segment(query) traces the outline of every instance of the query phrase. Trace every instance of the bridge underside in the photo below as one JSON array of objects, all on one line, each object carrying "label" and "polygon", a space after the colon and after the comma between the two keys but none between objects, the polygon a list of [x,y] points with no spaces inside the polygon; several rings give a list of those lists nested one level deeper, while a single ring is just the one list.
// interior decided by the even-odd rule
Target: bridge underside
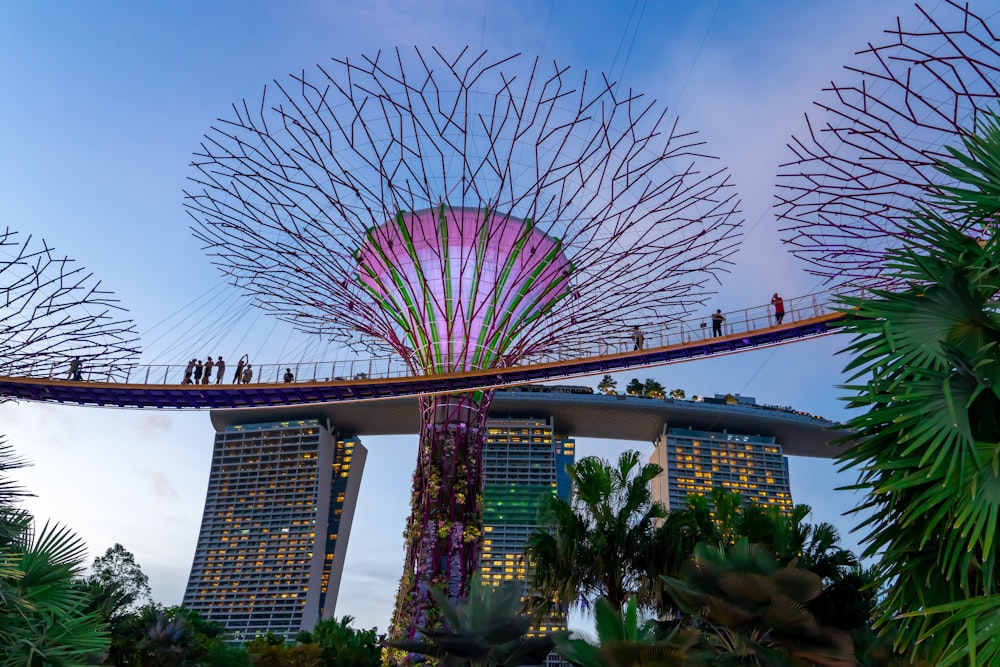
[{"label": "bridge underside", "polygon": [[131,408],[188,409],[210,409],[268,407],[330,402],[366,400],[468,391],[593,375],[722,355],[824,335],[832,332],[844,317],[838,313],[832,313],[777,327],[659,348],[582,359],[459,374],[332,382],[302,382],[274,384],[218,385],[164,385],[81,382],[32,378],[0,378],[0,396],[16,399],[69,404]]}]

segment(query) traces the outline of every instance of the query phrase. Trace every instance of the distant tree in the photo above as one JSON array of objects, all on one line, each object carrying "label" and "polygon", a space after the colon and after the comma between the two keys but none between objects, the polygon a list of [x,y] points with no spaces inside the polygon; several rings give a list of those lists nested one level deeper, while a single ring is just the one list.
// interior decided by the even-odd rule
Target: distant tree
[{"label": "distant tree", "polygon": [[310,634],[310,641],[321,647],[324,658],[329,665],[337,665],[337,667],[378,667],[380,663],[380,639],[375,628],[367,629],[359,629],[352,627],[354,620],[352,616],[346,615],[338,619],[331,618],[318,620]]},{"label": "distant tree", "polygon": [[683,389],[675,388],[669,392],[669,397],[676,400],[682,400],[686,398],[686,393]]},{"label": "distant tree", "polygon": [[611,376],[606,374],[602,378],[597,387],[600,392],[607,395],[612,395],[616,394],[617,382]]},{"label": "distant tree", "polygon": [[119,591],[123,602],[128,600],[125,606],[134,610],[151,600],[151,591],[147,574],[143,573],[133,554],[119,543],[117,543],[101,556],[95,559],[87,582],[97,584],[106,589]]},{"label": "distant tree", "polygon": [[627,395],[634,396],[642,396],[645,388],[643,383],[637,379],[633,378],[626,387],[625,391]]},{"label": "distant tree", "polygon": [[643,386],[643,396],[651,398],[665,398],[665,390],[662,384],[651,378],[647,378]]}]

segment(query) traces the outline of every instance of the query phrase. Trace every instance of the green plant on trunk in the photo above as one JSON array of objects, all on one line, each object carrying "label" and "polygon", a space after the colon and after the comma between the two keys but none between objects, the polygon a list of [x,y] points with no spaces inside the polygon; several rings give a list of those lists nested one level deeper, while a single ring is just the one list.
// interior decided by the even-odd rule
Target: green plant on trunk
[{"label": "green plant on trunk", "polygon": [[611,376],[606,374],[602,378],[597,387],[600,392],[607,395],[616,395],[617,382]]},{"label": "green plant on trunk", "polygon": [[594,612],[595,623],[599,644],[595,645],[581,639],[563,636],[556,638],[556,650],[560,655],[579,667],[696,667],[708,664],[709,653],[695,647],[699,633],[691,628],[674,627],[663,637],[659,624],[653,621],[640,623],[635,597],[629,599],[624,608],[620,611],[603,599],[596,601]]},{"label": "green plant on trunk", "polygon": [[625,391],[627,395],[634,396],[642,396],[645,389],[645,384],[636,378],[632,378],[626,387]]},{"label": "green plant on trunk", "polygon": [[[995,115],[980,118],[978,134],[965,136],[963,149],[950,149],[954,162],[940,168],[960,186],[944,188],[932,205],[916,210],[899,237],[901,246],[887,255],[886,270],[899,289],[873,292],[869,298],[845,298],[846,332],[854,338],[845,351],[853,358],[847,366],[851,407],[866,410],[846,424],[857,432],[856,444],[839,458],[846,468],[860,471],[856,488],[868,493],[860,509],[870,516],[860,525],[867,530],[865,556],[880,556],[874,575],[884,593],[875,627],[893,636],[897,649],[935,665],[1000,665],[1000,586],[998,527],[1000,523],[1000,319],[996,301],[1000,288],[1000,239],[996,225],[1000,209],[1000,122]],[[965,232],[970,229],[986,229],[984,236]]]},{"label": "green plant on trunk", "polygon": [[845,632],[820,625],[806,605],[822,592],[822,582],[818,576],[797,566],[796,560],[782,566],[769,554],[767,548],[742,539],[725,549],[703,543],[696,546],[693,558],[680,578],[663,577],[670,595],[678,606],[703,629],[699,645],[716,655],[715,664],[793,665],[798,664],[828,667],[853,667],[855,663],[851,639]]},{"label": "green plant on trunk", "polygon": [[521,601],[521,584],[511,581],[497,587],[484,584],[477,573],[473,579],[469,597],[465,603],[455,603],[437,589],[430,592],[440,607],[444,623],[442,628],[419,628],[419,639],[390,641],[390,647],[436,659],[442,666],[467,666],[516,667],[526,665],[541,665],[554,645],[551,637],[525,637],[532,623],[532,617],[520,613]]}]

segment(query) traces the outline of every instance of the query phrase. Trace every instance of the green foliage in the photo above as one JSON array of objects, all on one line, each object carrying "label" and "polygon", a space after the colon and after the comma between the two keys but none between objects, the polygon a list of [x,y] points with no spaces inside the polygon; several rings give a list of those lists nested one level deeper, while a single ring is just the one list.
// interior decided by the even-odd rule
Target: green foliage
[{"label": "green foliage", "polygon": [[652,502],[649,484],[662,470],[657,464],[640,464],[640,454],[634,450],[622,453],[615,467],[598,457],[586,457],[567,467],[574,489],[574,498],[570,503],[554,495],[545,500],[539,515],[539,529],[528,538],[527,558],[535,565],[534,583],[539,604],[555,599],[566,608],[576,604],[581,597],[589,602],[599,598],[607,598],[613,607],[620,608],[631,595],[638,595],[642,604],[648,604],[651,594],[646,585],[651,559],[656,554],[658,521],[667,515],[661,504]]},{"label": "green foliage", "polygon": [[670,595],[684,612],[697,619],[705,630],[698,645],[712,651],[721,663],[750,659],[755,664],[787,664],[791,659],[828,667],[849,667],[854,665],[853,646],[848,635],[838,629],[820,626],[806,604],[819,596],[823,588],[821,578],[798,567],[795,560],[782,566],[760,545],[752,545],[744,538],[727,548],[700,544],[695,548],[694,557],[680,578],[663,577]]},{"label": "green foliage", "polygon": [[440,607],[445,624],[443,628],[419,628],[422,639],[389,642],[390,647],[413,653],[418,653],[437,660],[439,665],[450,666],[480,665],[494,667],[516,667],[522,665],[541,665],[554,646],[551,637],[528,638],[524,636],[532,624],[532,617],[520,614],[520,583],[510,581],[499,587],[484,586],[478,574],[473,577],[468,600],[463,604],[452,601],[440,591],[432,589],[431,593]]},{"label": "green foliage", "polygon": [[971,187],[965,188],[956,186],[942,187],[943,195],[935,201],[962,217],[968,222],[993,221],[1000,204],[1000,119],[993,112],[979,116],[979,126],[976,133],[965,135],[962,140],[964,151],[953,147],[946,147],[955,162],[938,161],[938,170],[960,183]]},{"label": "green foliage", "polygon": [[282,643],[275,644],[264,638],[257,638],[247,644],[246,651],[253,667],[323,667],[329,664],[324,658],[322,649],[319,645],[311,643],[286,646]]},{"label": "green foliage", "polygon": [[598,600],[594,608],[595,625],[600,645],[594,645],[581,639],[562,636],[556,638],[556,650],[564,658],[581,667],[633,667],[639,665],[646,667],[697,667],[707,664],[708,653],[694,647],[699,633],[693,629],[676,627],[662,638],[658,623],[650,621],[640,624],[636,600],[632,597],[620,612],[605,600]]},{"label": "green foliage", "polygon": [[597,387],[600,392],[607,395],[616,395],[617,381],[613,379],[611,375],[606,374],[602,378]]},{"label": "green foliage", "polygon": [[74,581],[81,571],[85,550],[85,544],[67,529],[47,523],[36,535],[32,516],[15,505],[27,493],[4,474],[27,463],[15,456],[10,446],[0,443],[0,648],[0,667],[20,667],[26,665],[66,666],[83,664],[104,652],[108,644],[107,636],[101,629],[101,617],[88,609],[89,597]]},{"label": "green foliage", "polygon": [[148,580],[148,576],[143,573],[133,554],[118,543],[117,543],[101,556],[95,559],[87,580],[109,590],[114,590],[119,598],[119,602],[129,601],[126,605],[133,608],[151,600],[151,592]]},{"label": "green foliage", "polygon": [[664,386],[657,381],[651,378],[647,378],[643,385],[643,396],[651,398],[664,398],[666,394]]},{"label": "green foliage", "polygon": [[380,639],[375,629],[356,629],[352,627],[353,617],[345,615],[340,619],[322,619],[316,623],[311,633],[311,641],[321,647],[327,665],[342,667],[377,667],[380,663]]},{"label": "green foliage", "polygon": [[680,388],[675,388],[669,392],[669,398],[676,400],[682,400],[686,398],[686,391]]},{"label": "green foliage", "polygon": [[644,384],[639,380],[633,377],[626,387],[625,391],[627,395],[634,396],[642,396],[645,389]]},{"label": "green foliage", "polygon": [[[995,222],[1000,211],[1000,123],[994,115],[982,124],[982,135],[966,137],[963,152],[952,151],[955,162],[941,171],[972,188],[944,188],[934,211],[922,208],[909,220],[900,238],[901,247],[889,254],[887,268],[899,291],[875,291],[871,299],[843,299],[850,336],[850,406],[867,410],[846,424],[858,432],[857,444],[840,457],[845,467],[860,472],[856,488],[868,493],[860,510],[871,516],[859,526],[867,530],[865,555],[882,557],[875,569],[876,581],[886,592],[876,625],[894,635],[897,647],[941,667],[957,664],[991,665],[1000,663],[1000,643],[995,639],[1000,622],[997,527],[1000,523],[1000,320],[995,299],[1000,287],[1000,243]],[[986,238],[976,240],[964,230],[986,230]],[[959,220],[943,216],[961,213]]]}]

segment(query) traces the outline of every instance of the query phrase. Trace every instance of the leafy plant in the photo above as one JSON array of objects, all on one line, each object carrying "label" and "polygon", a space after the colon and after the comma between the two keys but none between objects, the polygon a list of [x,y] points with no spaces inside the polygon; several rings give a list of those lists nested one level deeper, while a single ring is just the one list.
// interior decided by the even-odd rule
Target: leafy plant
[{"label": "leafy plant", "polygon": [[106,634],[101,628],[101,617],[88,609],[89,597],[74,581],[81,572],[86,545],[67,528],[47,523],[36,533],[31,515],[16,506],[17,500],[28,494],[2,474],[27,464],[7,445],[0,443],[0,648],[0,666],[7,667],[42,664],[58,667],[82,664],[104,653],[109,643]]},{"label": "leafy plant", "polygon": [[789,658],[827,667],[851,667],[855,664],[851,639],[842,631],[820,625],[806,605],[822,592],[822,582],[818,576],[798,567],[795,560],[782,567],[768,552],[766,548],[741,539],[727,549],[702,543],[696,546],[693,559],[685,569],[681,578],[663,577],[671,597],[684,612],[694,618],[703,630],[700,645],[712,651],[720,663],[749,661],[752,665],[785,665]]},{"label": "leafy plant", "polygon": [[393,641],[389,643],[391,647],[437,659],[440,665],[449,666],[480,665],[494,667],[515,667],[523,665],[541,665],[554,645],[551,637],[525,637],[532,623],[532,618],[519,612],[521,604],[520,583],[509,581],[498,587],[484,586],[478,574],[474,576],[468,600],[463,604],[452,601],[440,591],[432,589],[431,594],[440,606],[444,623],[444,628],[419,628],[422,639]]},{"label": "leafy plant", "polygon": [[640,623],[636,600],[633,596],[620,612],[604,599],[598,600],[594,609],[595,623],[599,644],[595,645],[581,639],[562,636],[556,638],[556,650],[564,658],[581,667],[634,667],[638,665],[645,667],[697,667],[707,664],[708,652],[696,648],[695,644],[699,634],[695,629],[674,627],[665,636],[661,636],[660,625],[653,621]]},{"label": "leafy plant", "polygon": [[[871,516],[859,526],[867,530],[865,555],[882,557],[875,568],[876,581],[885,591],[876,626],[893,634],[897,648],[941,667],[958,664],[989,665],[1000,664],[1000,590],[998,526],[1000,522],[1000,319],[996,300],[1000,287],[1000,241],[996,229],[1000,206],[1000,122],[993,114],[980,125],[980,134],[965,136],[963,150],[951,150],[954,161],[940,169],[965,187],[945,187],[931,208],[917,210],[899,238],[901,246],[889,254],[887,268],[901,288],[895,292],[874,291],[870,298],[843,298],[851,342],[848,347],[850,406],[866,410],[846,424],[857,432],[856,444],[839,458],[846,468],[859,471],[859,480],[852,488],[868,493],[860,510]],[[973,238],[965,229],[985,229],[985,238]]]}]

